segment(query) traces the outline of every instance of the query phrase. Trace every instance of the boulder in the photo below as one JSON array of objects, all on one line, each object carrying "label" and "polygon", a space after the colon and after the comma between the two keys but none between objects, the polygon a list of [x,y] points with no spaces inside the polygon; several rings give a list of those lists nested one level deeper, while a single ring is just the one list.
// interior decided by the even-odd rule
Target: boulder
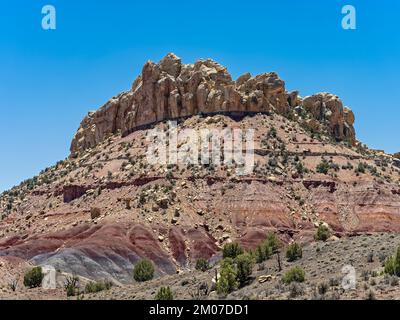
[{"label": "boulder", "polygon": [[44,265],[46,266],[42,266],[43,279],[42,282],[42,288],[48,290],[52,290],[57,288],[57,274],[56,270],[53,266],[49,265]]},{"label": "boulder", "polygon": [[272,280],[273,278],[273,276],[271,275],[263,275],[258,277],[258,282],[260,283],[264,283]]}]

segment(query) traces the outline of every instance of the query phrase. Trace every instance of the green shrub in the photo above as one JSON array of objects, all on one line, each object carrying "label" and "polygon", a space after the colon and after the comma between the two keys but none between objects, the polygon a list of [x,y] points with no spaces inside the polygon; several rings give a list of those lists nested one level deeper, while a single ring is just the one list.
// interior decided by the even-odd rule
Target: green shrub
[{"label": "green shrub", "polygon": [[243,253],[243,250],[238,243],[227,243],[229,244],[225,244],[223,248],[223,258],[230,258],[234,259],[239,255]]},{"label": "green shrub", "polygon": [[264,245],[270,248],[272,254],[277,252],[281,244],[281,243],[279,239],[276,235],[276,234],[271,232],[271,233],[268,234],[267,237],[266,241]]},{"label": "green shrub", "polygon": [[368,164],[360,162],[355,170],[356,173],[363,173],[364,175],[367,165]]},{"label": "green shrub", "polygon": [[301,175],[305,173],[308,173],[308,169],[304,166],[302,162],[298,162],[296,165],[296,169],[297,173]]},{"label": "green shrub", "polygon": [[276,138],[277,134],[277,130],[273,127],[269,130],[268,135],[269,137],[273,137]]},{"label": "green shrub", "polygon": [[394,260],[394,271],[396,276],[400,276],[400,247],[398,247]]},{"label": "green shrub", "polygon": [[238,286],[237,277],[237,273],[236,268],[234,264],[233,259],[229,258],[225,258],[221,263],[220,271],[220,275],[217,281],[216,287],[217,291],[218,294],[222,295],[226,295],[231,292],[235,290]]},{"label": "green shrub", "polygon": [[33,288],[39,287],[41,286],[44,275],[42,271],[42,268],[38,266],[33,268],[25,274],[24,279],[24,284],[26,287]]},{"label": "green shrub", "polygon": [[242,286],[246,283],[248,282],[249,278],[252,273],[253,267],[253,257],[249,254],[247,252],[236,257],[237,275],[237,281],[238,279],[240,285]]},{"label": "green shrub", "polygon": [[152,263],[148,260],[145,259],[140,261],[135,265],[134,270],[134,279],[139,282],[142,282],[147,281],[152,279],[154,275],[154,267]]},{"label": "green shrub", "polygon": [[305,272],[301,267],[297,266],[295,266],[285,273],[285,274],[282,279],[284,283],[289,284],[293,282],[304,282],[305,280]]},{"label": "green shrub", "polygon": [[167,286],[168,287],[161,287],[158,291],[155,296],[155,300],[173,300],[173,294],[171,288]]},{"label": "green shrub", "polygon": [[315,236],[315,239],[321,241],[326,241],[330,236],[330,232],[327,226],[320,224],[317,230],[317,232]]},{"label": "green shrub", "polygon": [[399,278],[400,274],[400,248],[399,246],[395,255],[390,257],[386,259],[384,266],[384,271],[386,274],[398,276]]},{"label": "green shrub", "polygon": [[112,286],[113,285],[112,282],[108,281],[100,281],[96,282],[90,282],[86,284],[85,288],[85,292],[88,293],[94,293],[99,292],[105,290],[109,290]]},{"label": "green shrub", "polygon": [[262,244],[257,247],[254,253],[255,259],[257,263],[261,263],[268,259],[272,256],[272,254],[276,253],[280,246],[280,241],[277,236],[273,233],[268,233],[267,238]]},{"label": "green shrub", "polygon": [[287,261],[292,262],[298,259],[302,258],[302,249],[300,245],[296,243],[293,243],[289,245],[287,249],[286,254]]},{"label": "green shrub", "polygon": [[393,275],[395,274],[394,267],[394,258],[395,257],[391,256],[387,258],[384,264],[384,272],[387,274]]},{"label": "green shrub", "polygon": [[329,162],[324,159],[325,160],[323,160],[317,165],[316,170],[318,173],[327,174],[330,168],[330,166]]},{"label": "green shrub", "polygon": [[79,295],[79,278],[76,276],[71,276],[66,278],[66,283],[65,281],[64,287],[66,291],[67,297],[69,297]]},{"label": "green shrub", "polygon": [[210,268],[208,260],[203,258],[199,258],[196,262],[196,264],[195,269],[203,272],[207,271]]},{"label": "green shrub", "polygon": [[265,248],[261,245],[259,245],[256,249],[254,253],[255,259],[257,263],[261,263],[265,261],[267,258],[265,251]]}]

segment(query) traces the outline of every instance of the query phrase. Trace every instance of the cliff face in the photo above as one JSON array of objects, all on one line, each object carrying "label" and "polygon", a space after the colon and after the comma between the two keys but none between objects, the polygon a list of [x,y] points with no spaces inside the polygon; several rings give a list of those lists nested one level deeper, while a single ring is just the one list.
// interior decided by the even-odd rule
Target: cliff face
[{"label": "cliff face", "polygon": [[[295,92],[288,93],[282,80],[273,72],[256,76],[246,74],[233,81],[224,67],[210,60],[185,65],[171,53],[157,64],[148,62],[130,91],[113,98],[104,106],[84,119],[72,143],[70,157],[43,171],[39,175],[0,195],[0,256],[20,262],[54,266],[58,270],[96,280],[112,279],[121,283],[132,283],[132,267],[144,257],[154,262],[157,276],[193,269],[198,257],[217,261],[224,245],[232,241],[240,243],[245,249],[253,249],[263,242],[268,232],[275,232],[286,243],[293,241],[304,244],[313,241],[319,224],[326,223],[334,236],[329,240],[355,235],[379,232],[400,232],[400,159],[398,154],[392,155],[360,145],[352,146],[346,143],[335,143],[331,138],[355,144],[354,116],[334,94],[322,93],[302,98]],[[185,117],[177,126],[178,134],[189,127],[195,131],[230,129],[254,130],[255,169],[247,176],[236,176],[237,163],[218,166],[178,164],[172,167],[161,163],[148,163],[146,155],[152,143],[146,139],[148,130],[136,130],[152,123],[157,130],[165,130],[167,126],[159,121]],[[178,144],[180,150],[186,150],[185,138],[181,137]],[[237,119],[230,114],[257,114]],[[198,113],[213,114],[206,117],[194,115]]]},{"label": "cliff face", "polygon": [[170,119],[183,118],[201,113],[205,114],[222,113],[245,113],[274,112],[284,115],[291,114],[313,130],[326,131],[339,141],[346,140],[353,144],[355,141],[354,116],[350,109],[344,108],[340,99],[333,94],[322,93],[301,99],[296,92],[288,93],[285,89],[285,84],[276,73],[266,73],[253,77],[248,73],[241,76],[235,81],[231,77],[226,68],[211,60],[201,60],[191,64],[182,64],[181,59],[173,54],[169,54],[157,64],[149,61],[144,65],[141,76],[136,79],[130,91],[120,94],[109,101],[97,111],[89,113],[82,122],[71,144],[71,155],[75,156],[87,149],[92,148],[104,140],[107,136],[120,132],[124,136],[134,131],[139,127]]}]

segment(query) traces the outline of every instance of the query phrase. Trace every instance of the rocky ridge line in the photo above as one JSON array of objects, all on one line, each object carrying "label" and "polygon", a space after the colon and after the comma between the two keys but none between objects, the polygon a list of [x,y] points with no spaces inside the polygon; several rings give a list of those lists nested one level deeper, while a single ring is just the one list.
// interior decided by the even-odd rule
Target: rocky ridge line
[{"label": "rocky ridge line", "polygon": [[174,54],[170,53],[157,64],[149,60],[144,66],[141,74],[134,82],[130,91],[122,93],[108,101],[105,105],[95,112],[90,112],[83,120],[71,144],[71,156],[77,156],[86,150],[94,147],[111,135],[120,133],[124,136],[144,126],[166,120],[183,118],[198,114],[213,114],[217,113],[238,114],[275,112],[292,118],[300,122],[314,132],[325,132],[339,141],[347,141],[351,144],[355,145],[354,115],[352,111],[344,106],[341,100],[335,95],[327,93],[319,93],[303,99],[295,92],[286,92],[285,84],[275,72],[261,74],[253,77],[248,73],[244,74],[234,81],[226,68],[212,60],[200,60],[192,64],[182,64],[181,59]]}]

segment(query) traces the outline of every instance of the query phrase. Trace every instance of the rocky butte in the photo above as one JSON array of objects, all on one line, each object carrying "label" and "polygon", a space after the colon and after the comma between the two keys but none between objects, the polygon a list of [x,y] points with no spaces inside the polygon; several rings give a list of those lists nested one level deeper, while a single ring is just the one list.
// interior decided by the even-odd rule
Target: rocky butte
[{"label": "rocky butte", "polygon": [[276,73],[266,73],[252,77],[248,72],[234,81],[226,68],[211,60],[200,60],[193,64],[182,64],[181,59],[170,53],[157,64],[150,61],[145,64],[142,71],[142,75],[135,80],[130,91],[120,94],[109,101],[96,112],[90,112],[83,121],[71,145],[71,153],[74,157],[81,152],[96,145],[107,137],[118,132],[125,136],[135,130],[154,123],[170,119],[186,118],[198,114],[208,115],[217,114],[228,114],[235,115],[255,113],[265,113],[273,111],[283,115],[287,115],[292,112],[300,113],[305,109],[312,117],[304,123],[314,131],[321,131],[320,125],[339,141],[347,140],[350,144],[355,144],[354,116],[351,110],[344,107],[341,101],[337,96],[326,93],[321,93],[302,99],[297,92],[286,92],[285,84]]},{"label": "rocky butte", "polygon": [[[284,81],[274,72],[253,76],[247,73],[233,80],[226,68],[211,60],[200,60],[192,64],[183,64],[175,54],[169,54],[158,63],[147,62],[130,90],[114,97],[98,110],[90,113],[84,118],[71,144],[71,156],[0,195],[0,270],[5,276],[0,279],[0,286],[5,286],[14,279],[23,279],[23,274],[31,264],[53,266],[60,276],[76,274],[84,281],[109,279],[121,287],[133,283],[132,268],[140,260],[145,258],[154,262],[156,277],[175,274],[192,279],[191,273],[198,258],[204,258],[214,262],[221,258],[221,248],[233,240],[251,251],[264,241],[268,232],[275,232],[285,244],[295,241],[309,248],[305,252],[313,262],[316,252],[314,238],[318,226],[327,225],[331,234],[330,240],[339,248],[351,236],[400,232],[400,173],[399,156],[373,150],[356,140],[353,114],[335,94],[319,93],[302,99],[297,92],[287,92]],[[196,130],[229,128],[254,129],[255,168],[248,176],[235,176],[235,165],[175,165],[149,164],[145,155],[150,142],[145,138],[149,128],[165,130],[169,119],[179,119],[178,130],[189,128]],[[315,275],[330,274],[327,268],[316,271]],[[335,258],[347,257],[349,250],[345,250]],[[134,292],[136,297],[146,290],[141,287]],[[392,248],[393,244],[386,246],[374,244],[375,248]],[[360,258],[361,269],[367,258]],[[309,268],[307,277],[313,277]]]}]

